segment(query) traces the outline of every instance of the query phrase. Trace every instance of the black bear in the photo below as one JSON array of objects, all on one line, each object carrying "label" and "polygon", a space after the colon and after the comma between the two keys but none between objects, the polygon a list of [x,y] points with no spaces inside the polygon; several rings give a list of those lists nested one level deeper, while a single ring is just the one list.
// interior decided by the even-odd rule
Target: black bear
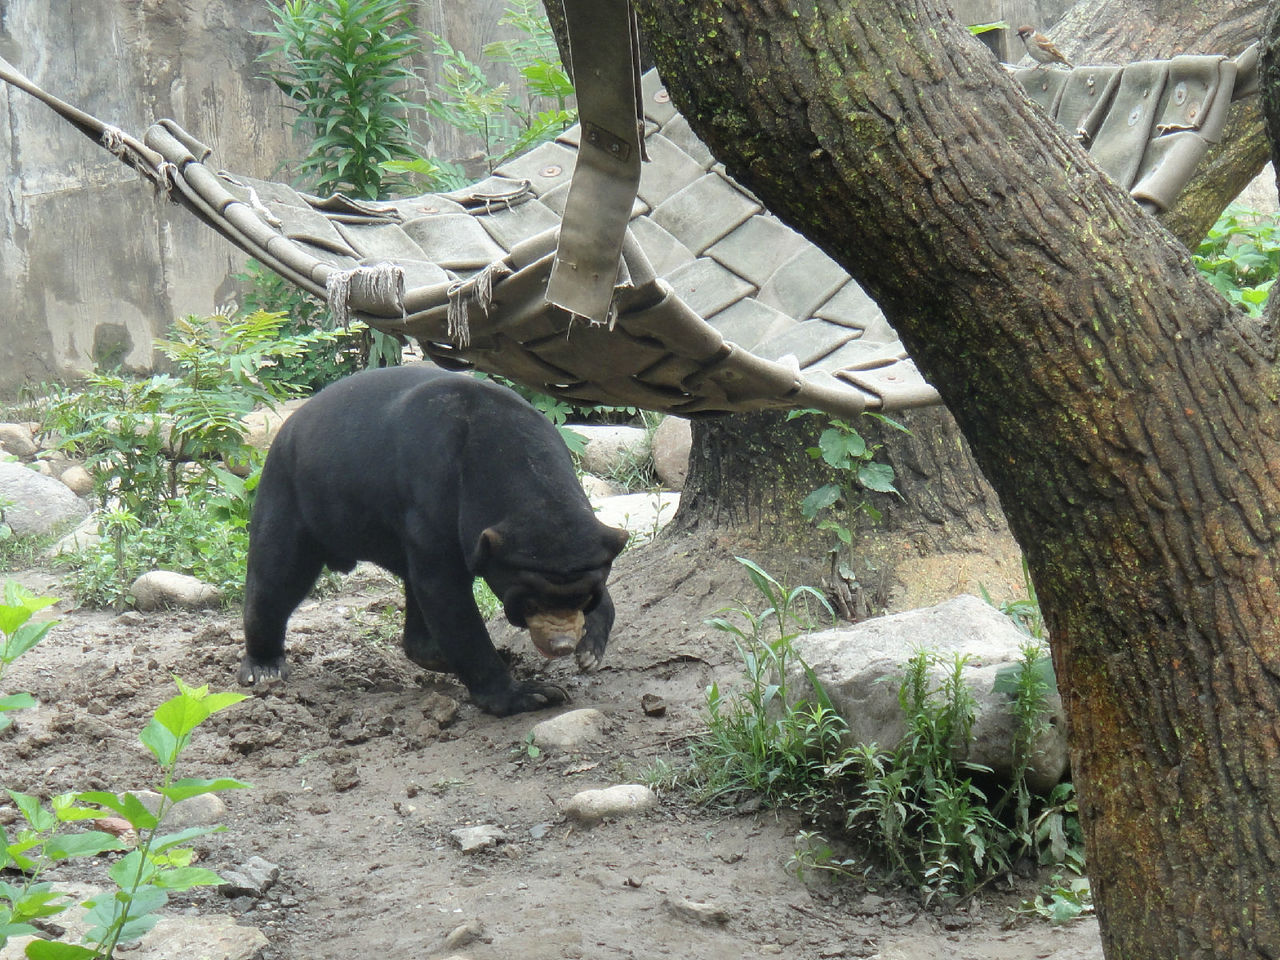
[{"label": "black bear", "polygon": [[246,651],[238,676],[244,684],[287,675],[284,644],[287,621],[325,566],[344,572],[366,559],[399,576],[405,583],[404,650],[415,663],[456,672],[480,708],[499,716],[545,707],[569,699],[561,686],[514,679],[492,644],[472,595],[473,578],[484,577],[514,625],[528,628],[536,647],[550,657],[574,652],[582,670],[600,664],[615,614],[605,581],[628,534],[599,522],[575,475],[569,451],[550,422],[514,392],[490,382],[417,364],[362,372],[325,388],[288,419],[269,449],[252,511],[244,615]]}]

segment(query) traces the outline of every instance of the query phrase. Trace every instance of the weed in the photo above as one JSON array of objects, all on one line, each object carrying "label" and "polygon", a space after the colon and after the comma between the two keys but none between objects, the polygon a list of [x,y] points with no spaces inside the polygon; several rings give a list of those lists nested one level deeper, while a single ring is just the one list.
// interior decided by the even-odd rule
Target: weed
[{"label": "weed", "polygon": [[[996,798],[987,796],[991,770],[968,760],[976,704],[964,676],[967,659],[917,651],[896,680],[898,703],[906,723],[905,736],[890,749],[873,743],[846,744],[847,725],[835,712],[812,671],[797,658],[791,644],[805,618],[796,615],[796,603],[819,596],[812,588],[786,589],[756,565],[739,558],[767,605],[759,614],[744,606],[708,622],[735,637],[745,681],[743,690],[727,695],[714,684],[707,691],[708,731],[693,745],[691,769],[675,774],[668,766],[654,767],[653,779],[686,786],[701,803],[730,800],[752,792],[770,804],[794,807],[813,824],[834,824],[840,842],[852,842],[863,850],[862,857],[837,854],[832,843],[814,830],[802,833],[790,866],[797,872],[873,876],[911,884],[927,900],[965,895],[1005,872],[1014,861],[1025,856],[1082,870],[1079,829],[1070,784],[1061,784],[1046,797],[1038,797],[1026,786],[1025,775],[1034,762],[1033,746],[1045,723],[1044,700],[1053,684],[1042,645],[1028,642],[1019,663],[999,679],[1000,688],[1010,696],[1017,725],[1015,782]],[[798,663],[808,682],[804,693],[788,689],[789,662]]]},{"label": "weed", "polygon": [[1054,874],[1035,897],[1021,901],[1017,907],[1010,908],[1010,914],[1005,926],[1012,926],[1019,920],[1037,917],[1055,924],[1062,924],[1092,914],[1094,910],[1091,887],[1087,878],[1073,871],[1068,874],[1060,871]]},{"label": "weed", "polygon": [[[894,485],[896,477],[892,465],[874,460],[883,444],[869,444],[849,422],[813,409],[802,409],[789,412],[787,420],[808,416],[827,417],[827,427],[820,433],[816,446],[807,448],[806,453],[812,460],[821,460],[836,472],[836,479],[814,490],[805,497],[799,509],[804,517],[832,535],[829,553],[832,585],[858,583],[851,562],[841,562],[841,553],[853,549],[853,534],[844,517],[861,511],[876,521],[882,516],[869,495],[877,493],[901,496]],[[906,427],[881,414],[868,412],[863,415],[873,417],[902,432],[909,433]],[[851,619],[856,618],[858,604],[854,601],[841,602],[842,613]]]},{"label": "weed", "polygon": [[[0,681],[6,668],[44,639],[58,620],[31,621],[32,615],[58,602],[55,597],[40,597],[10,579],[4,583],[3,602],[0,606],[0,637],[4,641],[0,647]],[[12,725],[12,719],[5,713],[34,706],[35,702],[29,693],[4,694],[4,687],[0,685],[0,732]]]},{"label": "weed", "polygon": [[998,604],[993,601],[985,586],[980,585],[980,592],[983,600],[1011,619],[1020,630],[1036,640],[1043,641],[1047,639],[1047,633],[1034,584],[1031,579],[1026,559],[1022,559],[1022,569],[1026,595],[1021,598],[1004,601]]},{"label": "weed", "polygon": [[[715,682],[706,691],[709,731],[693,748],[694,764],[700,775],[702,802],[733,800],[743,793],[759,794],[770,804],[786,804],[806,810],[817,809],[831,800],[829,783],[821,772],[837,757],[845,727],[810,668],[796,657],[791,644],[801,630],[809,628],[808,603],[820,605],[833,620],[834,615],[822,594],[810,587],[787,588],[752,561],[737,557],[768,606],[758,614],[745,605],[722,611],[735,617],[716,616],[708,624],[733,636],[746,682],[741,692],[724,693]],[[807,678],[808,691],[791,689],[788,666],[794,659]]]},{"label": "weed", "polygon": [[[246,698],[241,693],[209,693],[207,687],[191,688],[175,677],[179,694],[159,706],[139,738],[159,764],[158,808],[150,811],[135,794],[94,791],[61,794],[50,799],[47,808],[37,797],[11,790],[7,791],[24,820],[11,837],[6,828],[0,852],[0,868],[20,871],[18,882],[0,881],[0,949],[10,937],[38,933],[32,922],[62,913],[73,905],[40,876],[56,863],[74,857],[89,857],[124,848],[117,836],[101,831],[62,833],[61,824],[100,818],[107,810],[125,819],[138,836],[137,847],[116,861],[107,872],[117,890],[83,902],[89,927],[84,946],[51,941],[34,941],[25,954],[37,960],[95,960],[112,957],[117,947],[140,938],[159,920],[157,912],[168,902],[168,892],[222,882],[214,872],[191,866],[195,853],[179,845],[221,827],[193,827],[174,834],[160,834],[160,826],[175,803],[200,795],[249,785],[230,778],[176,778],[178,762],[196,728],[212,714]],[[58,621],[32,622],[31,616],[58,601],[51,597],[38,597],[13,581],[7,581],[0,610],[0,672],[41,641]],[[4,713],[36,705],[29,693],[0,695],[0,731],[12,721]]]},{"label": "weed", "polygon": [[211,715],[246,698],[240,693],[209,693],[207,687],[191,688],[175,677],[180,693],[159,706],[139,737],[159,765],[158,808],[152,812],[136,794],[89,791],[53,797],[46,808],[37,797],[8,790],[25,823],[0,851],[0,867],[13,867],[23,872],[21,884],[0,883],[0,947],[10,936],[37,933],[29,921],[58,914],[71,907],[51,885],[38,879],[52,864],[71,857],[96,856],[125,847],[116,836],[102,831],[61,833],[60,824],[102,818],[107,811],[126,820],[138,836],[137,846],[113,863],[107,872],[116,889],[83,902],[89,927],[82,945],[51,941],[33,942],[26,955],[37,960],[97,960],[112,957],[117,949],[144,936],[159,919],[158,911],[168,903],[169,893],[223,882],[212,870],[191,866],[195,852],[179,845],[223,827],[193,827],[171,834],[159,833],[166,816],[175,804],[198,795],[250,786],[234,778],[176,778],[177,764],[195,729]]},{"label": "weed", "polygon": [[1260,316],[1280,267],[1280,220],[1232,203],[1226,208],[1194,253],[1193,260],[1200,272],[1223,296],[1253,316]]}]

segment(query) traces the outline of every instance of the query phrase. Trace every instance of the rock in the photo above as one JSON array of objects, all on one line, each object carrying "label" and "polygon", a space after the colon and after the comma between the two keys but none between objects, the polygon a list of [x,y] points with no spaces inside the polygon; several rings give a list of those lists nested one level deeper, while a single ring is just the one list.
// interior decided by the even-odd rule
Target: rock
[{"label": "rock", "polygon": [[579,456],[580,464],[584,472],[607,477],[626,473],[633,464],[649,459],[650,453],[648,432],[642,427],[603,425],[575,425],[570,428],[585,438],[586,442]]},{"label": "rock", "polygon": [[478,920],[471,920],[453,929],[444,939],[444,947],[452,951],[468,945],[484,937],[485,931],[483,923]]},{"label": "rock", "polygon": [[650,693],[646,693],[641,696],[641,707],[645,715],[652,717],[661,717],[665,715],[667,708],[666,704],[662,697]]},{"label": "rock", "polygon": [[636,815],[657,807],[657,796],[650,788],[637,784],[626,784],[608,788],[583,791],[575,795],[566,802],[563,811],[566,816],[582,823],[591,824],[607,818]]},{"label": "rock", "polygon": [[90,473],[83,466],[76,464],[68,467],[58,475],[58,479],[78,497],[85,497],[93,491],[93,479]]},{"label": "rock", "polygon": [[244,896],[260,898],[278,881],[280,873],[279,866],[255,855],[248,858],[244,864],[232,869],[219,871],[224,882],[218,886],[218,891],[228,898]]},{"label": "rock", "polygon": [[[798,637],[794,644],[795,653],[813,670],[838,713],[848,722],[851,742],[879,744],[884,749],[893,749],[905,734],[905,723],[897,698],[898,683],[893,680],[902,676],[911,657],[922,649],[941,655],[943,662],[930,670],[935,681],[940,681],[956,654],[971,657],[963,675],[977,703],[968,760],[988,766],[1007,779],[1011,770],[1015,721],[1010,710],[1011,695],[994,690],[997,673],[1021,660],[1023,646],[1029,640],[1003,614],[976,597],[963,595],[937,605]],[[1046,792],[1061,779],[1067,768],[1066,721],[1060,698],[1054,690],[1047,703],[1049,726],[1035,744],[1036,755],[1027,782],[1036,791]],[[804,676],[799,663],[792,661],[789,682],[803,688]]]},{"label": "rock", "polygon": [[143,574],[135,580],[130,589],[137,610],[150,611],[172,608],[201,609],[217,606],[221,600],[221,593],[214,587],[194,577],[170,571],[156,570]]},{"label": "rock", "polygon": [[255,927],[241,925],[234,916],[218,915],[169,917],[163,917],[141,942],[138,948],[126,954],[133,960],[172,960],[179,957],[195,960],[256,960],[270,944],[262,930]]},{"label": "rock", "polygon": [[[209,826],[219,824],[224,819],[227,808],[225,801],[215,794],[205,794],[190,798],[170,807],[164,818],[163,824],[166,832],[174,832],[195,826]],[[162,798],[160,794],[147,790],[140,790],[133,793],[151,813],[157,812]]]},{"label": "rock", "polygon": [[620,495],[622,491],[605,479],[589,474],[584,473],[581,478],[581,484],[584,490],[592,501]]},{"label": "rock", "polygon": [[58,480],[41,475],[18,463],[0,461],[0,518],[18,536],[50,534],[85,517],[89,511],[88,506]]},{"label": "rock", "polygon": [[58,540],[49,550],[49,557],[55,557],[77,553],[89,549],[100,542],[101,538],[98,517],[90,514],[71,531]]},{"label": "rock", "polygon": [[24,424],[6,423],[0,423],[0,451],[23,460],[28,460],[35,456],[39,449],[34,439],[31,429]]},{"label": "rock", "polygon": [[286,401],[276,405],[275,409],[257,408],[244,416],[242,420],[247,429],[245,440],[247,445],[262,451],[266,451],[288,417],[305,402],[305,398]]},{"label": "rock", "polygon": [[595,709],[588,708],[568,711],[557,716],[534,725],[531,732],[534,744],[549,751],[570,752],[588,744],[597,742],[603,737],[606,721],[604,714]]},{"label": "rock", "polygon": [[669,898],[666,902],[668,907],[674,915],[683,919],[701,923],[722,925],[728,923],[730,916],[728,912],[722,908],[681,898]]},{"label": "rock", "polygon": [[689,420],[675,416],[667,416],[658,424],[651,437],[652,456],[655,471],[664,488],[674,491],[682,491],[686,479],[691,448],[691,425]]},{"label": "rock", "polygon": [[681,494],[668,492],[655,493],[640,493],[611,497],[592,502],[598,519],[607,525],[627,529],[633,536],[633,543],[651,539],[674,518]]},{"label": "rock", "polygon": [[499,826],[486,824],[477,826],[457,828],[451,831],[451,835],[458,844],[463,853],[473,853],[486,849],[506,840],[508,835]]}]

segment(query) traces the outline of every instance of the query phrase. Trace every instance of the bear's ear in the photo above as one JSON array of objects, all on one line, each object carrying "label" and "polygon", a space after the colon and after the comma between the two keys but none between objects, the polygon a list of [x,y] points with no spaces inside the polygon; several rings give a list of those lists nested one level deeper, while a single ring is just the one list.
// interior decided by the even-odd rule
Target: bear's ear
[{"label": "bear's ear", "polygon": [[469,565],[471,572],[475,574],[480,574],[488,563],[489,559],[501,549],[503,540],[502,535],[495,527],[489,527],[482,531],[479,537]]},{"label": "bear's ear", "polygon": [[605,547],[610,551],[611,557],[615,557],[621,552],[628,542],[630,535],[627,530],[619,528],[605,526],[603,534],[603,539]]}]

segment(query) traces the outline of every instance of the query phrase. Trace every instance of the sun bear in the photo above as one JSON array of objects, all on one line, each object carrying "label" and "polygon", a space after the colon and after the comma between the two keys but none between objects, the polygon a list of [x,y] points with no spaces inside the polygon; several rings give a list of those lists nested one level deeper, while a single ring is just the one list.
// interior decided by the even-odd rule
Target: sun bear
[{"label": "sun bear", "polygon": [[287,676],[285,637],[287,621],[325,566],[347,573],[359,561],[371,561],[401,578],[405,586],[404,650],[411,660],[426,667],[455,671],[482,710],[501,716],[566,702],[568,693],[555,684],[516,680],[493,646],[473,597],[473,578],[484,577],[514,625],[528,628],[535,646],[548,657],[574,652],[582,670],[594,668],[603,658],[615,611],[605,584],[613,561],[626,543],[627,533],[599,522],[577,478],[567,448],[551,422],[511,390],[474,377],[417,364],[361,372],[323,389],[287,420],[268,451],[251,516],[244,616],[246,652],[238,674],[242,683]]}]

